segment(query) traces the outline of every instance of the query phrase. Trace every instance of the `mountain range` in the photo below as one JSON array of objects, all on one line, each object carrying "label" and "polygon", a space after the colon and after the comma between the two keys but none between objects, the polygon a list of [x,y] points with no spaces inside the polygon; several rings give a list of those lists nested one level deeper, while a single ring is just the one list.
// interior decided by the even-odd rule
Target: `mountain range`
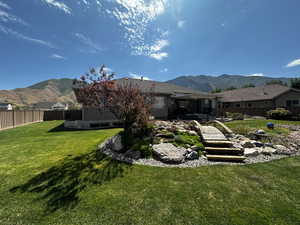
[{"label": "mountain range", "polygon": [[247,76],[235,75],[231,75],[223,74],[225,75],[215,76],[202,75],[194,76],[181,76],[167,82],[178,85],[190,88],[197,90],[206,92],[210,92],[216,89],[220,89],[224,90],[231,87],[240,88],[246,85],[252,84],[256,86],[260,86],[264,85],[269,82],[276,80],[280,80],[284,83],[290,84],[291,78],[276,78],[261,76]]},{"label": "mountain range", "polygon": [[[19,88],[11,90],[0,90],[0,102],[9,102],[14,104],[18,106],[31,106],[38,103],[45,102],[62,102],[71,104],[76,103],[76,99],[74,94],[72,90],[72,84],[73,80],[68,78],[61,79],[52,79],[44,81],[38,83],[25,88]],[[215,89],[219,88],[223,90],[227,88],[233,87],[240,88],[248,84],[252,84],[256,86],[260,86],[274,80],[279,80],[289,85],[291,78],[278,78],[266,77],[252,76],[230,75],[213,76],[203,75],[198,76],[181,76],[166,82],[186,87],[205,92],[210,92]]]}]

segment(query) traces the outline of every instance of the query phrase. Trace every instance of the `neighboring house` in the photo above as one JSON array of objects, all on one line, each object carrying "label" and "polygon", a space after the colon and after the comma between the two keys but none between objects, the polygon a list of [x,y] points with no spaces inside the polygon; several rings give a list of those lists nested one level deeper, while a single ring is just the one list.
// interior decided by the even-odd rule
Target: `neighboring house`
[{"label": "neighboring house", "polygon": [[58,103],[54,103],[56,104],[52,105],[51,109],[57,111],[68,110],[68,104]]},{"label": "neighboring house", "polygon": [[[189,114],[197,114],[206,116],[206,117],[210,115],[213,116],[216,114],[216,96],[206,93],[168,83],[139,79],[123,78],[115,80],[115,82],[121,85],[129,82],[133,84],[138,86],[143,92],[147,92],[151,91],[155,97],[155,102],[152,108],[152,114],[155,118],[164,119],[172,119]],[[99,109],[87,107],[83,105],[82,113],[83,115],[83,120],[88,121],[102,121],[115,120],[114,116],[110,112],[106,111],[99,111]],[[79,103],[84,103],[76,93],[76,88],[74,88],[75,94]]]},{"label": "neighboring house", "polygon": [[1,110],[5,111],[9,110],[13,110],[13,108],[12,104],[8,103],[1,103],[0,101],[0,112]]},{"label": "neighboring house", "polygon": [[55,111],[64,110],[68,110],[68,104],[57,103],[53,102],[40,102],[33,104],[32,108],[33,107],[34,109],[47,111],[52,110],[57,110]]},{"label": "neighboring house", "polygon": [[54,102],[39,102],[32,105],[33,109],[40,110],[45,110],[43,111],[51,110],[53,105],[56,103]]},{"label": "neighboring house", "polygon": [[222,92],[214,95],[218,96],[218,115],[225,115],[226,112],[237,112],[249,115],[265,116],[267,111],[277,108],[285,108],[289,110],[294,114],[300,114],[300,90],[299,90],[276,84],[277,85],[268,85],[255,87],[245,88]]}]

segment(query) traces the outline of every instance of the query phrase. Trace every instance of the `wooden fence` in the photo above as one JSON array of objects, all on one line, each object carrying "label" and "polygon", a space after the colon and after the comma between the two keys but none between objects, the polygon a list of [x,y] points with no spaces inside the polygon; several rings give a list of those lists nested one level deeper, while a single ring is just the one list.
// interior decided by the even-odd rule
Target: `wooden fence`
[{"label": "wooden fence", "polygon": [[0,130],[2,129],[6,129],[15,127],[19,126],[36,122],[40,122],[43,121],[44,113],[43,111],[32,110],[28,110],[26,111],[0,111]]},{"label": "wooden fence", "polygon": [[63,111],[46,111],[45,110],[43,119],[44,121],[61,120],[72,120],[70,121],[78,120],[82,120],[82,111],[80,110],[67,110]]}]

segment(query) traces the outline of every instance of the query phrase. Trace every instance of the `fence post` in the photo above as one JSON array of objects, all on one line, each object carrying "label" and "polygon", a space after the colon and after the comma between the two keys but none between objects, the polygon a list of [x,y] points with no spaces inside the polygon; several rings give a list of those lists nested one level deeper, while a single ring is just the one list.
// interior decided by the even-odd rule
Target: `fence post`
[{"label": "fence post", "polygon": [[15,114],[14,116],[15,112],[14,114],[15,110],[12,110],[12,114],[13,126],[14,129],[15,125]]}]

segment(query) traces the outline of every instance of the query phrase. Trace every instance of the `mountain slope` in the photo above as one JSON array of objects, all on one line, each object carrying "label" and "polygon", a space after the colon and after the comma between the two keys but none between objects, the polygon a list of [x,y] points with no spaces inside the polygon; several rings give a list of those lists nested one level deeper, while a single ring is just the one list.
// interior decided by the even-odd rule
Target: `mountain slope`
[{"label": "mountain slope", "polygon": [[16,105],[23,106],[29,106],[41,102],[56,102],[75,103],[76,101],[75,96],[72,90],[72,79],[63,78],[65,79],[53,79],[41,82],[33,85],[26,88],[19,88],[12,90],[0,90],[0,101],[10,102]]},{"label": "mountain slope", "polygon": [[260,86],[265,84],[268,82],[275,80],[280,80],[285,83],[290,83],[290,78],[278,78],[266,77],[252,76],[230,75],[222,75],[217,77],[204,75],[197,76],[181,76],[176,78],[172,80],[166,82],[179,85],[197,90],[209,92],[217,88],[224,89],[231,87],[241,88],[243,86],[251,83],[256,86]]}]

